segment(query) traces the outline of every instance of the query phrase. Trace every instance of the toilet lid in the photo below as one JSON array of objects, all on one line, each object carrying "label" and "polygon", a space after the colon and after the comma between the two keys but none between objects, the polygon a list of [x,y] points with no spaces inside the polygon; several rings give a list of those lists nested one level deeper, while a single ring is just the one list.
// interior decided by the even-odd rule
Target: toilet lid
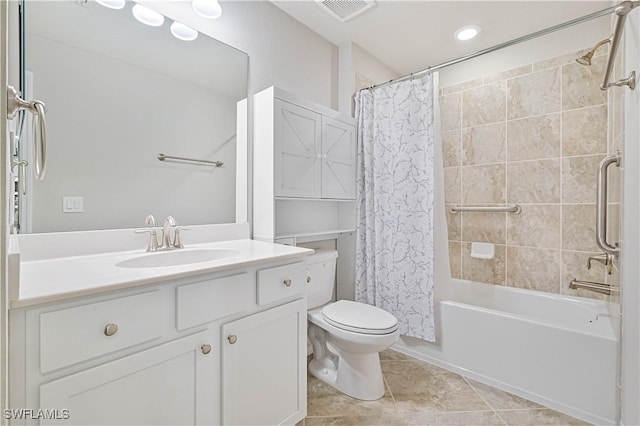
[{"label": "toilet lid", "polygon": [[391,314],[377,307],[361,303],[350,301],[342,300],[325,306],[322,310],[322,314],[325,321],[338,328],[349,331],[365,334],[388,334],[393,332],[397,329],[398,323],[396,318]]}]

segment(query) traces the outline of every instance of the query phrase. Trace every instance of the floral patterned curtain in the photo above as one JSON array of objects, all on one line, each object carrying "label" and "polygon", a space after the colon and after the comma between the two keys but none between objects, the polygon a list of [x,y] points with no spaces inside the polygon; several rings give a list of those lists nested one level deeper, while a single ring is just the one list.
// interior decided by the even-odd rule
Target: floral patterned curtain
[{"label": "floral patterned curtain", "polygon": [[370,90],[359,91],[356,97],[356,116],[358,123],[358,154],[356,268],[356,300],[379,307],[398,317],[400,333],[430,341],[435,341],[433,286],[434,276],[434,112],[435,92],[433,75],[424,78],[390,84]]}]

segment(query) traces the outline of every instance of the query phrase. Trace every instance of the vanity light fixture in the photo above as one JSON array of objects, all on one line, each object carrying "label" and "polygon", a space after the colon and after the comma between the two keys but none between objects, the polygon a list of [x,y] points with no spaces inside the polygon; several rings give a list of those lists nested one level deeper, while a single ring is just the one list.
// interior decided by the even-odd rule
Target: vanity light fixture
[{"label": "vanity light fixture", "polygon": [[477,36],[481,32],[481,27],[477,25],[468,25],[460,28],[454,33],[454,37],[458,40],[464,41],[469,40]]},{"label": "vanity light fixture", "polygon": [[220,17],[222,13],[222,9],[220,5],[217,0],[192,0],[192,7],[195,13],[204,18],[209,19],[215,19]]},{"label": "vanity light fixture", "polygon": [[195,40],[198,36],[198,32],[190,27],[176,21],[171,24],[170,30],[173,36],[180,40],[186,41],[190,41]]},{"label": "vanity light fixture", "polygon": [[140,22],[147,25],[155,27],[161,26],[164,22],[164,17],[163,15],[148,8],[139,4],[135,4],[132,9],[132,12],[135,18]]},{"label": "vanity light fixture", "polygon": [[125,7],[126,0],[95,0],[97,3],[105,7],[112,9],[121,9]]}]

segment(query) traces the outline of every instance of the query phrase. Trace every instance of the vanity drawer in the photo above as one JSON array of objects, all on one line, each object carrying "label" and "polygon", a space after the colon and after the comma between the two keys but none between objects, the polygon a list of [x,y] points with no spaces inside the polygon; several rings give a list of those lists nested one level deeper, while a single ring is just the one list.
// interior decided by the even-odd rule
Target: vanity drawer
[{"label": "vanity drawer", "polygon": [[293,296],[303,294],[306,290],[307,283],[306,282],[307,277],[305,263],[297,263],[288,265],[261,270],[257,271],[257,301],[260,306]]},{"label": "vanity drawer", "polygon": [[177,287],[177,309],[176,328],[180,330],[209,322],[223,317],[255,307],[255,288],[254,281],[248,272],[234,275],[185,285]]},{"label": "vanity drawer", "polygon": [[161,337],[167,315],[172,315],[171,306],[167,299],[167,294],[159,291],[140,294],[40,314],[40,364],[41,372],[46,373],[67,366]]}]

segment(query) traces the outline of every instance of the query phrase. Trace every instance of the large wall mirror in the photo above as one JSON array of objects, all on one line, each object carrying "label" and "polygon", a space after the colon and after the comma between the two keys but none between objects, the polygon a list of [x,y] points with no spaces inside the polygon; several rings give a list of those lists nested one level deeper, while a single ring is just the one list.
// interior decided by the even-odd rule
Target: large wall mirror
[{"label": "large wall mirror", "polygon": [[[203,34],[191,41],[178,40],[170,32],[171,18],[158,27],[144,25],[134,19],[130,9],[136,4],[128,1],[124,9],[112,10],[92,1],[29,1],[24,2],[23,51],[25,83],[23,89],[30,98],[45,101],[47,108],[48,155],[45,180],[37,181],[27,172],[24,187],[20,184],[19,214],[20,232],[52,232],[125,228],[144,226],[144,218],[150,213],[160,220],[171,214],[181,225],[235,222],[236,140],[237,103],[247,96],[248,58],[246,54]],[[206,163],[182,161],[159,161],[158,154],[224,163],[221,167]],[[25,134],[20,147],[22,158],[29,158],[28,127],[24,126]]]}]

